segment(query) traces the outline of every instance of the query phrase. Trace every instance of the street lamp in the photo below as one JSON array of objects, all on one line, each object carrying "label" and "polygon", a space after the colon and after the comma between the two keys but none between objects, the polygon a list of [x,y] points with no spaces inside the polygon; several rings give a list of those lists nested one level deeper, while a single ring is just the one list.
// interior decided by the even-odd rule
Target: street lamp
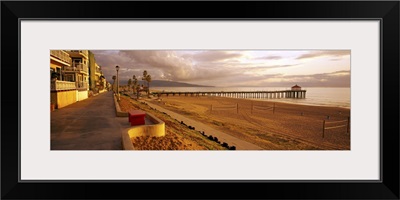
[{"label": "street lamp", "polygon": [[116,66],[117,76],[117,97],[118,101],[120,101],[119,88],[119,77],[118,76],[119,66]]}]

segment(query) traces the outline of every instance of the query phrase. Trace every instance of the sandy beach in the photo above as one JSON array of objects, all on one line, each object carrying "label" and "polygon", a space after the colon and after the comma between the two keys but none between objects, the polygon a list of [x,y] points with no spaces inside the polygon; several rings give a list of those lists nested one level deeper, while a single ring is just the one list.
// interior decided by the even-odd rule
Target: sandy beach
[{"label": "sandy beach", "polygon": [[[350,109],[337,107],[331,107],[313,106],[281,103],[270,101],[260,101],[254,100],[219,97],[208,97],[162,96],[161,99],[152,99],[151,102],[167,109],[181,114],[204,123],[233,136],[257,145],[266,150],[350,150],[350,132],[347,134],[347,126],[350,115]],[[323,129],[324,119],[326,129],[323,134]]]}]

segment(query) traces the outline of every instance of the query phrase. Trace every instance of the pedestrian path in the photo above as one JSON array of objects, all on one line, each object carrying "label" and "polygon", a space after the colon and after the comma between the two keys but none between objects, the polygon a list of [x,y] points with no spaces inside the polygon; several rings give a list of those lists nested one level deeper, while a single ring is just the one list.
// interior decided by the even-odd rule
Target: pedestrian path
[{"label": "pedestrian path", "polygon": [[195,120],[186,117],[182,115],[166,109],[153,103],[148,102],[150,101],[145,101],[148,105],[157,110],[161,112],[165,112],[173,118],[179,120],[177,121],[182,121],[189,126],[195,127],[195,130],[202,131],[204,131],[206,135],[210,135],[210,134],[219,139],[219,141],[228,143],[231,146],[235,146],[237,150],[262,150],[262,148],[258,146],[230,135],[228,134],[213,128],[205,124]]},{"label": "pedestrian path", "polygon": [[109,91],[100,94],[56,110],[51,113],[51,150],[122,150],[121,130],[129,125],[127,118],[120,118],[116,117],[114,102],[113,97],[113,92]]}]

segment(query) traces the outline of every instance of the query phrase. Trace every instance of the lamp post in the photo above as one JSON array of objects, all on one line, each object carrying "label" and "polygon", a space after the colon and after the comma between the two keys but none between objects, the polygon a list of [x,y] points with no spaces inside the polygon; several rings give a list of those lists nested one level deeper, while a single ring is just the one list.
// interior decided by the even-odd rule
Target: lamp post
[{"label": "lamp post", "polygon": [[117,97],[118,101],[120,101],[119,88],[119,77],[118,76],[119,66],[116,66],[117,76]]}]

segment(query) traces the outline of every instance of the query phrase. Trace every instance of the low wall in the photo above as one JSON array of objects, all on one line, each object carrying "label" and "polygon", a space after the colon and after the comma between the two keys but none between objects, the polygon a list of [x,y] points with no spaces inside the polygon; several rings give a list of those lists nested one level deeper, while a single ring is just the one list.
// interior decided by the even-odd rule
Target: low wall
[{"label": "low wall", "polygon": [[58,109],[74,103],[78,100],[76,99],[77,95],[76,96],[77,91],[75,90],[67,90],[65,91],[51,91],[51,103],[54,103],[56,108]]},{"label": "low wall", "polygon": [[116,95],[114,93],[113,97],[114,95],[114,100],[116,111],[116,116],[119,117],[128,117],[128,113],[123,111],[122,112],[119,104],[120,103],[118,103]]},{"label": "low wall", "polygon": [[77,101],[81,101],[88,98],[88,91],[86,90],[80,91],[78,90],[76,94],[76,99]]},{"label": "low wall", "polygon": [[165,123],[153,115],[149,113],[146,113],[146,118],[147,118],[155,124],[149,125],[144,125],[136,126],[125,129],[122,133],[122,141],[123,149],[126,150],[133,150],[135,149],[132,143],[131,138],[136,137],[145,136],[149,136],[160,137],[165,136]]}]

